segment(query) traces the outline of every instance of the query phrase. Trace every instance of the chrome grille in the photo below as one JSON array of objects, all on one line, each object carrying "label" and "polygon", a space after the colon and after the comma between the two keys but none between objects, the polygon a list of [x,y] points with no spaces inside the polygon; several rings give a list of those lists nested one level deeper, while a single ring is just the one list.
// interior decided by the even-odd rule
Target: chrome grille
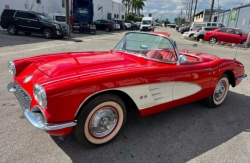
[{"label": "chrome grille", "polygon": [[16,82],[14,83],[14,87],[16,90],[14,93],[20,104],[23,110],[31,108],[30,107],[31,103],[31,99],[28,93]]}]

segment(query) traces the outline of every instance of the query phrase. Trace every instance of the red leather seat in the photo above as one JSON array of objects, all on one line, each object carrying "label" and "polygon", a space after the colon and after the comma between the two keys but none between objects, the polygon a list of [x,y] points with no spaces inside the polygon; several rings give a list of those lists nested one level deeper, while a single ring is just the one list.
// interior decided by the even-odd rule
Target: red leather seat
[{"label": "red leather seat", "polygon": [[163,57],[159,50],[149,50],[151,51],[147,52],[146,56],[150,58],[158,59],[162,60],[163,58]]}]

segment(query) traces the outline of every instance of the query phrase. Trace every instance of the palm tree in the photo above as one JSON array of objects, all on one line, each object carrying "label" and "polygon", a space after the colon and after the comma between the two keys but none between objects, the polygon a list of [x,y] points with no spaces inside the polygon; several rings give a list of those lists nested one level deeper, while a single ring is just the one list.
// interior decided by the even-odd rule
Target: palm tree
[{"label": "palm tree", "polygon": [[143,10],[144,5],[145,7],[144,1],[147,1],[145,0],[137,0],[137,5],[136,5],[138,16],[140,16],[140,10]]}]

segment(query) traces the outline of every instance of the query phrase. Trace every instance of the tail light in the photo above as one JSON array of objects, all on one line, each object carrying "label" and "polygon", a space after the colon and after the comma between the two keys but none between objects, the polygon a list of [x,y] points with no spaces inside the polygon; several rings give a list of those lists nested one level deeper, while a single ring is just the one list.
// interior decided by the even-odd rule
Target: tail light
[{"label": "tail light", "polygon": [[112,22],[110,22],[110,26],[113,26]]},{"label": "tail light", "polygon": [[197,32],[201,31],[199,30],[199,29],[195,31]]}]

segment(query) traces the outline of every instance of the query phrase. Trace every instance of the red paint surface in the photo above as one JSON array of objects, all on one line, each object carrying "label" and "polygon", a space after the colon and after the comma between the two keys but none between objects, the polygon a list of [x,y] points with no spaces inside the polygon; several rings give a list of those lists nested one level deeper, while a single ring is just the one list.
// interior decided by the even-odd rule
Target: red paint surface
[{"label": "red paint surface", "polygon": [[[179,65],[163,63],[146,59],[122,52],[112,51],[94,52],[86,52],[66,53],[46,55],[25,58],[14,61],[17,69],[17,75],[14,79],[29,93],[32,99],[31,109],[34,105],[38,105],[33,95],[33,86],[37,83],[42,85],[46,91],[48,102],[48,107],[43,109],[45,115],[49,123],[57,123],[71,121],[75,119],[75,114],[82,102],[87,98],[97,92],[109,89],[121,87],[171,81],[183,81],[196,83],[202,87],[201,91],[191,96],[164,104],[141,110],[140,112],[142,116],[147,116],[153,114],[181,105],[207,97],[212,93],[217,83],[219,77],[226,71],[231,71],[234,75],[234,79],[240,76],[244,75],[244,67],[240,62],[230,59],[222,59],[216,56],[211,55],[199,52],[180,50],[180,54],[192,54],[187,58],[191,62]],[[56,131],[47,132],[52,135],[61,135],[70,133],[72,128],[69,128]],[[30,73],[35,77],[29,82],[24,85],[23,81]],[[198,56],[203,59],[197,63],[197,58],[194,56]],[[212,71],[207,71],[208,68],[212,68]],[[241,81],[236,81],[237,86]]]},{"label": "red paint surface", "polygon": [[204,40],[208,42],[211,37],[215,37],[217,40],[217,42],[234,43],[241,44],[242,42],[247,40],[247,34],[245,34],[238,30],[234,28],[227,28],[225,29],[230,29],[235,30],[242,34],[243,35],[229,33],[225,32],[220,32],[218,31],[222,29],[220,28],[216,29],[215,30],[206,32],[205,37],[204,35]]}]

